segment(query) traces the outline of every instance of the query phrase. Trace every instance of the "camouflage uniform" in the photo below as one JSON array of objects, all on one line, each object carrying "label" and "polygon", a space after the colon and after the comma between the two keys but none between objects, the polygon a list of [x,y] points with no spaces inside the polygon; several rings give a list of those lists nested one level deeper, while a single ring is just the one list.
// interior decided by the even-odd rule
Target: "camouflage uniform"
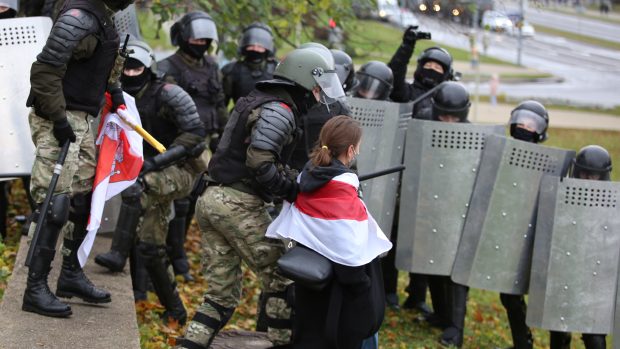
[{"label": "camouflage uniform", "polygon": [[[276,273],[275,263],[284,251],[284,247],[280,241],[266,238],[264,233],[272,220],[267,212],[265,202],[257,196],[245,193],[229,187],[216,185],[208,187],[197,203],[197,220],[202,233],[202,243],[204,248],[203,273],[208,284],[208,288],[205,294],[205,302],[197,309],[197,313],[201,313],[225,323],[239,303],[242,284],[241,261],[245,262],[258,277],[261,283],[261,288],[265,294],[280,293],[292,282]],[[291,309],[283,298],[269,298],[267,305],[267,316],[274,319],[288,320],[291,316]],[[197,343],[207,343],[213,334],[213,330],[199,322],[192,321],[186,331],[185,338]],[[291,335],[291,329],[279,329],[270,327],[268,335],[274,344],[284,344],[289,342]]]}]

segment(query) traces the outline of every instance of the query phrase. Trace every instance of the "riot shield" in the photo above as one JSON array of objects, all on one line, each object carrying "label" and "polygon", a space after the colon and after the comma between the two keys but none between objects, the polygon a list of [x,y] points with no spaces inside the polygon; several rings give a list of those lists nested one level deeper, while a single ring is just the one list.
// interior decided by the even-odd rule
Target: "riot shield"
[{"label": "riot shield", "polygon": [[403,174],[400,195],[400,205],[401,213],[399,217],[399,227],[396,257],[396,268],[411,272],[434,275],[450,275],[463,227],[464,219],[473,189],[478,167],[486,136],[490,134],[503,134],[506,128],[501,125],[482,125],[415,120],[410,120],[407,132],[404,163],[407,169]]},{"label": "riot shield", "polygon": [[34,160],[35,148],[31,140],[28,119],[29,109],[26,104],[30,89],[30,69],[37,56],[43,48],[52,26],[52,21],[46,17],[30,17],[26,18],[4,19],[0,21],[0,82],[0,118],[2,118],[2,126],[0,130],[0,138],[1,142],[0,151],[0,177],[17,177],[30,175]]},{"label": "riot shield", "polygon": [[536,216],[537,198],[540,182],[544,174],[564,176],[568,169],[570,161],[575,155],[574,151],[553,148],[494,135],[489,135],[486,140],[476,180],[457,253],[452,273],[452,279],[457,283],[477,288],[518,295],[527,293],[528,287]]},{"label": "riot shield", "polygon": [[[411,116],[412,104],[402,104],[390,102],[355,98],[348,98],[348,102],[351,108],[352,115],[361,125],[363,130],[360,154],[357,161],[358,173],[363,174],[374,172],[401,164],[403,153],[407,123]],[[399,183],[400,173],[395,173],[370,180],[361,183],[363,198],[369,210],[385,234],[389,237],[394,218],[394,214]]]},{"label": "riot shield", "polygon": [[527,323],[532,326],[556,331],[590,333],[610,333],[613,325],[620,247],[620,183],[566,178],[562,180],[553,176],[545,176],[541,182],[530,281]]},{"label": "riot shield", "polygon": [[[119,33],[130,34],[137,39],[142,40],[136,9],[133,3],[123,10],[116,12],[113,16],[113,20],[116,28]],[[125,40],[122,37],[121,40]]]}]

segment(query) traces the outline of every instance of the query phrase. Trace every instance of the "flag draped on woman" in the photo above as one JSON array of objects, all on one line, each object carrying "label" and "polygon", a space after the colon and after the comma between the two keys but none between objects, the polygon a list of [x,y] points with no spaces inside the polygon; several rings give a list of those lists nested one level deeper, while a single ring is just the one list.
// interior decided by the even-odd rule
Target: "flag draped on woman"
[{"label": "flag draped on woman", "polygon": [[313,191],[299,193],[295,202],[291,204],[285,201],[281,213],[268,228],[266,236],[272,238],[288,238],[296,241],[337,263],[349,266],[360,266],[370,262],[379,255],[389,250],[392,245],[368,211],[364,203],[357,196],[359,181],[355,174],[348,172],[334,177],[324,185]]}]

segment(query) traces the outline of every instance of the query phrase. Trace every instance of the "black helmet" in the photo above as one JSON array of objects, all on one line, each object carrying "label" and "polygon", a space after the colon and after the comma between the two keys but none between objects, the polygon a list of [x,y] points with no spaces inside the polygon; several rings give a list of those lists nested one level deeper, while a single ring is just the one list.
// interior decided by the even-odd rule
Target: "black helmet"
[{"label": "black helmet", "polygon": [[441,84],[434,93],[431,99],[433,120],[440,121],[440,116],[453,116],[458,117],[459,122],[466,122],[471,103],[469,99],[469,94],[465,87],[459,83],[447,81]]},{"label": "black helmet", "polygon": [[268,56],[273,56],[275,53],[275,48],[273,36],[272,31],[270,27],[263,23],[258,22],[254,22],[243,29],[243,31],[238,43],[238,54],[243,55],[245,47],[252,45],[257,45],[263,47],[268,52]]},{"label": "black helmet", "polygon": [[379,100],[387,100],[391,93],[393,86],[393,75],[392,71],[385,63],[377,61],[371,61],[364,64],[356,73],[356,77],[359,82],[355,90],[354,95],[355,97]]},{"label": "black helmet", "polygon": [[597,145],[588,145],[590,146],[583,147],[577,154],[573,162],[571,174],[571,178],[592,179],[587,177],[590,175],[599,175],[598,180],[602,180],[606,181],[610,180],[610,173],[612,169],[612,165],[611,158],[607,150]]},{"label": "black helmet", "polygon": [[[417,62],[418,62],[416,70],[414,73],[414,80],[420,82],[428,87],[432,87],[444,81],[451,80],[454,78],[454,73],[452,67],[453,59],[450,53],[445,49],[438,47],[430,47],[423,51],[418,58]],[[425,82],[425,78],[423,72],[423,65],[429,61],[434,61],[441,65],[443,69],[443,73],[441,77],[435,80],[441,80],[439,81]]]},{"label": "black helmet", "polygon": [[130,5],[135,1],[133,0],[104,0],[104,3],[111,9],[115,11],[120,11],[124,9]]},{"label": "black helmet", "polygon": [[[522,109],[531,111],[541,116],[546,120],[547,124],[549,123],[549,117],[548,112],[544,106],[540,102],[533,100],[527,100],[522,102],[513,109],[513,112]],[[545,130],[543,137],[539,142],[545,142],[548,138],[548,134]]]},{"label": "black helmet", "polygon": [[336,71],[339,78],[342,83],[343,88],[345,92],[350,91],[356,85],[354,65],[351,57],[344,51],[335,49],[330,49],[334,59]]},{"label": "black helmet", "polygon": [[[543,105],[535,101],[529,100],[520,103],[511,113],[511,117],[509,123],[511,136],[515,138],[539,143],[544,141],[548,138],[546,134],[549,122],[549,116]],[[522,125],[524,127],[518,127],[518,125]]]},{"label": "black helmet", "polygon": [[205,39],[218,42],[218,37],[216,25],[211,16],[202,11],[194,11],[186,14],[170,28],[170,32],[171,44],[178,47],[182,42],[186,42],[190,39]]}]

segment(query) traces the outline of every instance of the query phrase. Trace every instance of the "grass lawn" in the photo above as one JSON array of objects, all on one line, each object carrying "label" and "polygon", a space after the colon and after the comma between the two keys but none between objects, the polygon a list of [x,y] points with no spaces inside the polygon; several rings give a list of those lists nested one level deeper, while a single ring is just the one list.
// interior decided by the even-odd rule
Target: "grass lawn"
[{"label": "grass lawn", "polygon": [[[597,113],[615,116],[620,116],[620,106],[616,106],[612,108],[605,109],[593,107],[587,107],[575,106],[560,104],[544,103],[546,107],[551,112],[554,110],[563,110],[580,112],[589,113]],[[505,94],[502,94],[497,97],[499,103],[510,104],[514,104],[514,102],[508,101],[507,102]],[[481,102],[489,102],[490,100],[489,96],[484,95],[480,95],[479,98]]]},{"label": "grass lawn", "polygon": [[578,41],[584,43],[607,48],[615,50],[620,50],[620,43],[606,40],[583,35],[565,31],[539,25],[535,26],[536,31],[542,33],[551,35],[560,36],[570,40]]}]

